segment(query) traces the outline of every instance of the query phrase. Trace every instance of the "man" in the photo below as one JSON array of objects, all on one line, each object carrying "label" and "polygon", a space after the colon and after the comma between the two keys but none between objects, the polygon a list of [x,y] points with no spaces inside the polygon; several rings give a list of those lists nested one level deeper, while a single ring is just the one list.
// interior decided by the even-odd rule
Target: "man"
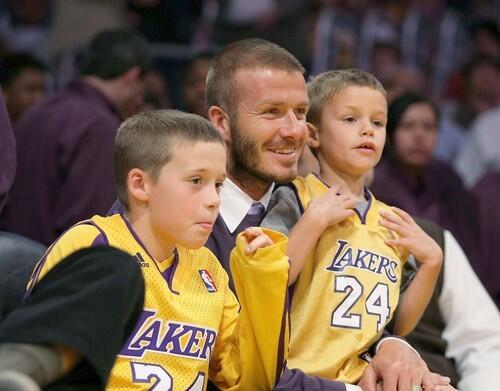
[{"label": "man", "polygon": [[4,90],[7,107],[12,124],[15,125],[24,112],[42,100],[46,94],[47,90],[47,77],[45,67],[40,61],[30,54],[21,52],[7,55],[0,62],[0,83]]},{"label": "man", "polygon": [[46,244],[51,243],[65,230],[78,221],[98,213],[105,213],[115,197],[112,178],[111,156],[116,131],[122,118],[134,112],[140,105],[143,94],[142,76],[150,62],[145,40],[135,33],[127,30],[109,30],[99,34],[92,40],[80,64],[81,78],[73,82],[26,114],[15,127],[18,156],[18,173],[11,190],[10,202],[7,207],[3,228]]},{"label": "man", "polygon": [[[227,46],[215,57],[207,77],[207,93],[208,117],[226,139],[228,155],[228,177],[221,192],[221,206],[219,216],[207,245],[219,257],[229,274],[228,257],[233,245],[235,235],[249,225],[259,225],[263,217],[263,211],[268,203],[276,183],[287,183],[297,176],[297,162],[304,145],[306,134],[306,115],[309,104],[302,66],[290,53],[276,45],[258,38],[236,42]],[[387,339],[379,344],[378,351],[369,365],[361,382],[364,390],[373,391],[378,380],[384,380],[384,391],[395,391],[400,384],[424,385],[426,390],[434,390],[434,381],[425,364],[409,346],[399,340]],[[317,390],[322,389],[345,390],[347,386],[317,378],[307,377],[299,370],[292,371],[286,370],[277,387],[281,390],[298,389]]]}]

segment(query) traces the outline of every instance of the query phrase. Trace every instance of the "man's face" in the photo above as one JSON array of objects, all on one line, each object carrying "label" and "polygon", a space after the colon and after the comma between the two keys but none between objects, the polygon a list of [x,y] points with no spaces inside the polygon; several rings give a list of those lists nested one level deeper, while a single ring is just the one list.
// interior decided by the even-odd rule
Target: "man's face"
[{"label": "man's face", "polygon": [[303,75],[299,72],[291,72],[269,69],[238,70],[234,78],[236,100],[233,113],[229,113],[231,133],[230,150],[230,173],[237,177],[243,173],[264,182],[276,182],[281,183],[293,180],[297,175],[298,160],[304,145],[307,130],[306,123],[306,116],[309,105],[306,85]]},{"label": "man's face", "polygon": [[42,71],[32,68],[27,68],[20,73],[11,83],[5,91],[9,113],[13,122],[14,122],[28,109],[39,102],[46,95],[46,76]]}]

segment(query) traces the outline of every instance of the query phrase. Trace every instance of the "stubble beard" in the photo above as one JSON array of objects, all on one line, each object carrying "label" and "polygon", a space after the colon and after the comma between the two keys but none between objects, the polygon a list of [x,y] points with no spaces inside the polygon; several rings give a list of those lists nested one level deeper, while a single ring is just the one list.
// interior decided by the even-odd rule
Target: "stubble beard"
[{"label": "stubble beard", "polygon": [[230,119],[231,134],[230,157],[231,157],[229,170],[234,177],[244,179],[248,182],[252,181],[259,182],[260,184],[269,186],[274,182],[280,184],[290,182],[296,178],[297,174],[297,169],[290,168],[288,175],[280,176],[270,172],[266,172],[260,161],[261,153],[256,143],[248,137],[240,132],[237,122]]}]

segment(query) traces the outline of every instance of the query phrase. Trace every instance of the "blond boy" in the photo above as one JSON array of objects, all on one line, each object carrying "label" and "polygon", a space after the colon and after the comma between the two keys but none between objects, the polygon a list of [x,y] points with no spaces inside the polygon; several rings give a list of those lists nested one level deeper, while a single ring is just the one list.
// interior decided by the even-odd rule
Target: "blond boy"
[{"label": "blond boy", "polygon": [[[420,229],[407,213],[379,202],[364,186],[365,176],[380,160],[385,141],[385,129],[387,118],[387,104],[384,89],[375,77],[363,71],[353,69],[322,73],[307,84],[311,105],[307,116],[309,132],[309,144],[319,161],[319,175],[312,174],[294,181],[292,187],[282,187],[275,192],[270,210],[262,225],[275,228],[289,235],[288,254],[291,260],[290,283],[296,280],[293,292],[289,366],[299,368],[310,374],[355,384],[361,377],[367,365],[367,350],[380,336],[385,326],[392,318],[398,305],[402,266],[411,252],[422,264],[412,284],[403,297],[396,321],[396,332],[406,334],[415,326],[431,295],[442,263],[442,253],[438,245]],[[411,385],[421,386],[422,378],[411,380]]]}]

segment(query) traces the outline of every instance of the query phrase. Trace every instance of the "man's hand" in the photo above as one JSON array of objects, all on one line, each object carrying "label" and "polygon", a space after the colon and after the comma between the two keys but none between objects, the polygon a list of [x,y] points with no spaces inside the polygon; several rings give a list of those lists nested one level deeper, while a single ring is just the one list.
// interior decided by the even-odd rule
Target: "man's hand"
[{"label": "man's hand", "polygon": [[[450,379],[431,373],[422,359],[407,345],[404,342],[393,339],[382,341],[378,351],[364,372],[363,376],[358,384],[362,387],[363,391],[375,391],[379,390],[388,391],[409,391],[412,385],[421,385],[425,391],[441,391],[446,390]],[[376,388],[378,383],[380,388]]]}]

